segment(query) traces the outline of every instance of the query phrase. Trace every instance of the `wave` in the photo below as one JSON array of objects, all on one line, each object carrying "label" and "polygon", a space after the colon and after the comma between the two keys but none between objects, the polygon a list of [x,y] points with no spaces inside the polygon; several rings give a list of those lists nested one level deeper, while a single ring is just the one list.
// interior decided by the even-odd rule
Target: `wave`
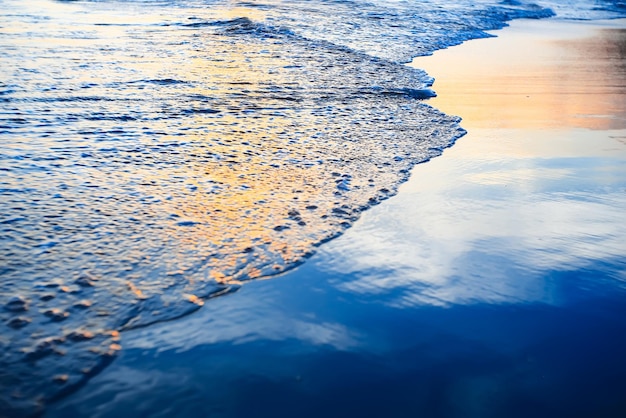
[{"label": "wave", "polygon": [[[550,9],[519,2],[412,2],[269,1],[261,5],[241,2],[235,12],[216,1],[211,9],[192,2],[72,2],[45,9],[37,0],[18,18],[0,14],[0,23],[8,34],[0,39],[0,58],[4,73],[0,122],[3,138],[0,196],[1,318],[7,328],[7,338],[0,338],[0,412],[15,415],[35,414],[43,405],[73,391],[109,363],[121,347],[120,331],[180,317],[201,308],[205,300],[237,290],[247,280],[284,272],[303,262],[319,245],[341,234],[368,208],[395,194],[413,166],[437,156],[463,134],[459,118],[440,113],[422,101],[435,94],[429,74],[398,64],[416,56],[487,34],[483,31],[503,26],[508,18],[552,16]],[[5,10],[17,7],[13,0],[0,5]]]}]

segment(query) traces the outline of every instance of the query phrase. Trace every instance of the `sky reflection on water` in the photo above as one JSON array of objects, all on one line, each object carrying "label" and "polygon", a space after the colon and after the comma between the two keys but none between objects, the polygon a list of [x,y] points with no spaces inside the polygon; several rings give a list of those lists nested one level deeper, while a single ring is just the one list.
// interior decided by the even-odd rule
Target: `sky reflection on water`
[{"label": "sky reflection on water", "polygon": [[612,266],[598,279],[609,289],[626,288],[626,226],[621,219],[626,211],[626,69],[623,64],[626,31],[619,22],[591,25],[557,22],[548,27],[541,22],[514,23],[506,30],[507,44],[493,39],[475,40],[458,49],[437,51],[433,57],[418,58],[412,64],[438,76],[434,87],[439,95],[429,103],[449,113],[463,115],[462,125],[469,133],[445,154],[445,161],[436,159],[413,170],[411,181],[403,186],[401,196],[364,215],[364,220],[342,239],[321,248],[327,262],[322,269],[354,274],[354,279],[336,285],[347,292],[374,294],[396,293],[393,305],[493,303],[562,303],[559,285],[546,279],[547,272],[585,270],[601,262]]},{"label": "sky reflection on water", "polygon": [[[445,115],[415,99],[432,80],[422,71],[297,34],[297,25],[291,29],[270,23],[263,11],[233,8],[229,2],[88,2],[9,1],[0,3],[0,50],[0,132],[2,136],[0,192],[0,307],[0,321],[8,325],[6,337],[0,339],[0,369],[6,372],[0,380],[0,415],[37,410],[46,401],[81,384],[111,359],[106,343],[112,332],[181,317],[202,307],[204,299],[236,289],[240,282],[287,271],[305,260],[319,244],[344,232],[366,208],[393,195],[413,165],[436,156],[462,134],[457,118]],[[62,385],[51,384],[62,357]],[[88,350],[96,337],[105,341],[102,351]],[[277,17],[294,15],[287,10],[273,10]],[[484,22],[479,13],[474,24]],[[16,392],[24,402],[14,402]]]},{"label": "sky reflection on water", "polygon": [[[495,137],[484,131],[473,131],[446,154],[447,162],[433,161],[414,170],[415,180],[405,185],[399,197],[364,215],[364,222],[359,224],[340,241],[330,243],[320,250],[327,262],[321,269],[354,274],[354,279],[336,285],[347,292],[377,294],[394,292],[402,294],[391,303],[397,305],[414,304],[521,303],[538,302],[559,304],[557,284],[546,281],[545,273],[553,270],[576,271],[603,261],[616,264],[603,279],[608,289],[626,286],[623,270],[623,256],[626,252],[626,227],[622,221],[622,215],[626,209],[626,152],[622,150],[603,157],[574,152],[560,152],[551,156],[542,151],[534,156],[528,154],[536,143],[565,137],[571,142],[594,140],[598,146],[598,138],[583,132],[566,131],[534,132],[530,139],[520,132],[499,130]],[[526,151],[523,157],[493,155],[495,141],[504,148],[512,143]],[[482,154],[478,161],[464,152],[466,143],[480,154],[480,141],[492,154]],[[611,137],[601,142],[610,146]],[[420,175],[429,180],[420,182]]]},{"label": "sky reflection on water", "polygon": [[[515,21],[506,31],[507,41],[506,46],[490,38],[467,43],[459,49],[437,51],[433,57],[419,57],[414,62],[414,66],[426,69],[429,74],[436,75],[438,97],[428,103],[451,114],[463,115],[463,127],[469,130],[488,128],[541,129],[585,128],[595,130],[622,130],[626,128],[626,44],[626,31],[623,20],[588,23],[556,20],[548,28],[538,21],[526,21],[523,28]],[[461,65],[464,70],[462,74],[455,70],[455,65]]]},{"label": "sky reflection on water", "polygon": [[74,396],[54,405],[47,418],[81,414],[96,417],[169,416],[278,417],[361,416],[476,418],[525,417],[623,417],[626,407],[623,397],[626,368],[625,239],[622,216],[626,211],[626,155],[623,129],[607,131],[577,128],[489,129],[473,126],[470,117],[463,124],[471,131],[442,157],[416,167],[399,195],[364,213],[360,221],[339,238],[322,246],[317,254],[295,271],[273,279],[253,281],[235,294],[212,300],[195,314],[176,322],[126,332],[121,357]]}]

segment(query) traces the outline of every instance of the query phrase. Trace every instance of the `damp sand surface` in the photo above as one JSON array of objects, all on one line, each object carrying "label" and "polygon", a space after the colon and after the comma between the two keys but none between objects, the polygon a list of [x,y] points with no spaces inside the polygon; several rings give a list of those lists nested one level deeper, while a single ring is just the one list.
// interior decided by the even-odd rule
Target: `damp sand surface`
[{"label": "damp sand surface", "polygon": [[588,416],[621,417],[625,415],[626,337],[626,230],[622,219],[626,209],[625,21],[571,22],[551,20],[516,22],[493,38],[473,41],[412,62],[436,78],[437,99],[428,102],[446,113],[461,116],[468,134],[438,158],[415,167],[397,196],[365,212],[347,233],[325,245],[304,265],[279,277],[251,282],[235,293],[213,300],[188,318],[125,332],[123,350],[111,365],[74,394],[51,406],[46,417],[85,416],[114,417],[139,416],[394,416],[467,417]]}]

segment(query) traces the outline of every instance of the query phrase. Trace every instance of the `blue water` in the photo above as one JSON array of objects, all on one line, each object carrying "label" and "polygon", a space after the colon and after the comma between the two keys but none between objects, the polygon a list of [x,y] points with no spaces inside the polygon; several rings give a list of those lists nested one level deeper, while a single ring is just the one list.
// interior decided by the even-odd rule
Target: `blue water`
[{"label": "blue water", "polygon": [[[112,417],[165,416],[286,417],[350,416],[435,417],[586,417],[591,416],[622,417],[626,408],[623,395],[626,350],[623,292],[552,304],[536,303],[491,304],[478,301],[448,305],[408,304],[401,308],[388,304],[412,289],[396,285],[396,293],[365,296],[342,289],[340,284],[355,281],[354,273],[331,272],[315,259],[287,277],[249,284],[239,294],[210,301],[201,311],[185,319],[184,328],[165,324],[129,333],[124,351],[111,367],[76,395],[54,406],[48,417],[83,416]],[[605,276],[607,265],[594,269],[554,272],[543,280],[568,284],[570,293],[580,293],[577,286]],[[359,270],[362,275],[372,277],[372,272]]]},{"label": "blue water", "polygon": [[609,18],[624,15],[621,2],[534,4],[519,2],[263,2],[36,2],[3,1],[0,5],[0,137],[2,141],[0,200],[1,313],[0,412],[12,416],[35,414],[51,402],[71,393],[110,364],[123,346],[119,332],[177,318],[216,302],[210,298],[232,292],[248,280],[284,272],[303,262],[318,246],[348,229],[364,210],[395,194],[413,166],[437,156],[464,133],[457,117],[445,115],[422,101],[433,95],[429,74],[401,65],[415,57],[474,38],[489,36],[483,31],[504,27],[506,20],[524,17]]}]

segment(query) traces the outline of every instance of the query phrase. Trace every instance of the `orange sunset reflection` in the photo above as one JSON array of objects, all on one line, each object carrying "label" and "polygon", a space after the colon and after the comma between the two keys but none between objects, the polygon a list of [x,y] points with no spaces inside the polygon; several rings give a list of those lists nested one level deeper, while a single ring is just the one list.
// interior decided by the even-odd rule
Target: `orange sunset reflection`
[{"label": "orange sunset reflection", "polygon": [[[412,65],[423,69],[436,78],[435,89],[439,96],[430,102],[433,106],[463,117],[462,125],[467,129],[492,127],[503,128],[552,128],[566,126],[593,129],[621,129],[626,128],[626,38],[626,29],[607,23],[606,27],[554,23],[555,29],[544,29],[539,22],[535,22],[535,32],[517,30],[515,23],[503,32],[492,32],[498,36],[507,36],[507,50],[492,38],[471,41],[459,49],[437,51],[432,57],[417,58]],[[541,31],[558,31],[559,40]],[[455,71],[458,67],[464,68],[463,72]],[[596,31],[600,36],[592,36]]]}]

